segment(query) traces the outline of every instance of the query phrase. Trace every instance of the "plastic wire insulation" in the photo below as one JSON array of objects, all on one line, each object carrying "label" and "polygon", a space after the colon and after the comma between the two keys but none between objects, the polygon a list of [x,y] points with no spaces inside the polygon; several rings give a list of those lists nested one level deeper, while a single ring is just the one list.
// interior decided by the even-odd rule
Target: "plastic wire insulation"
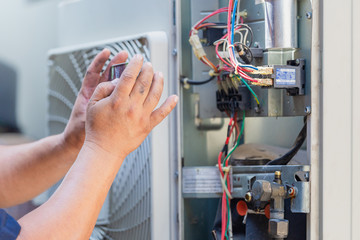
[{"label": "plastic wire insulation", "polygon": [[211,76],[210,78],[206,80],[200,81],[191,80],[185,77],[186,78],[181,78],[180,81],[182,84],[197,85],[202,85],[207,83],[211,81],[215,78],[215,76]]},{"label": "plastic wire insulation", "polygon": [[257,95],[256,94],[246,81],[242,78],[237,77],[238,79],[242,79],[241,80],[246,86],[252,94],[254,97],[258,105],[260,105],[260,103]]},{"label": "plastic wire insulation", "polygon": [[288,164],[293,157],[294,157],[301,147],[305,140],[307,136],[307,123],[306,118],[308,117],[305,117],[304,120],[305,122],[303,127],[297,137],[292,147],[289,152],[288,152],[282,156],[267,163],[267,165],[284,165]]}]

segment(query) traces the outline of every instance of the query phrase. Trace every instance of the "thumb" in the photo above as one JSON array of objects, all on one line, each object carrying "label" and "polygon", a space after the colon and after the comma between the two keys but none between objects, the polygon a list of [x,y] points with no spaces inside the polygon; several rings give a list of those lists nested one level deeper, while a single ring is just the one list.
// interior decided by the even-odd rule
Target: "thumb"
[{"label": "thumb", "polygon": [[95,90],[90,100],[90,102],[97,102],[111,95],[111,94],[115,88],[117,79],[114,80],[110,82],[103,82],[99,84],[98,85]]}]

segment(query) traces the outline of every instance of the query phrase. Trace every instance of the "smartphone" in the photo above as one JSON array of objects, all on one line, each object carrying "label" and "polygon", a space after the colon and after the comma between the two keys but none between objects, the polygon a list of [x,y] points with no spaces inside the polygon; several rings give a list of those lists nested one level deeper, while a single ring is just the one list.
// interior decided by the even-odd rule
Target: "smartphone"
[{"label": "smartphone", "polygon": [[112,65],[110,69],[109,80],[110,81],[111,81],[117,78],[120,78],[121,74],[122,74],[126,67],[127,63],[122,63],[120,64]]}]

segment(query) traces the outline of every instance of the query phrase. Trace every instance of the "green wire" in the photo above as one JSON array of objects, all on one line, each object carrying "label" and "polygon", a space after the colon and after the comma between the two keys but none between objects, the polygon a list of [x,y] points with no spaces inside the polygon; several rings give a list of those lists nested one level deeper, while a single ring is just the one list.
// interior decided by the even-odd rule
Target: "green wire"
[{"label": "green wire", "polygon": [[228,231],[229,227],[230,221],[229,219],[231,219],[229,217],[231,213],[230,212],[230,205],[228,197],[226,197],[228,211],[228,215],[226,228]]},{"label": "green wire", "polygon": [[[226,160],[230,157],[233,152],[240,144],[241,137],[243,133],[244,129],[245,115],[245,111],[243,111],[243,120],[240,133],[235,146],[229,153],[223,162],[223,166],[225,167]],[[229,215],[230,217],[230,205],[228,196],[226,196],[227,207],[228,211],[228,217]],[[227,221],[226,230],[227,230],[229,229],[229,223],[230,225],[229,217],[227,219]],[[227,239],[228,239],[227,231],[225,233],[226,240]],[[225,179],[225,186],[227,186],[227,179]]]},{"label": "green wire", "polygon": [[246,81],[242,78],[236,77],[243,82],[252,94],[254,97],[258,105],[260,105],[260,103],[258,98],[256,94]]},{"label": "green wire", "polygon": [[240,133],[235,146],[229,153],[223,162],[223,166],[225,167],[226,160],[230,157],[233,152],[240,144],[241,137],[243,133],[244,129],[245,117],[245,111],[243,111],[243,120],[241,128]]}]

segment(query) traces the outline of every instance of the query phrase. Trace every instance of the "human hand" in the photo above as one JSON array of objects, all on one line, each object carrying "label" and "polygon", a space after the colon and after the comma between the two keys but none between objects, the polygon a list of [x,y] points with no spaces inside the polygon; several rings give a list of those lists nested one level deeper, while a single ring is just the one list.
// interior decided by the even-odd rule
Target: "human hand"
[{"label": "human hand", "polygon": [[110,68],[112,65],[121,63],[125,62],[127,58],[127,52],[122,52],[115,56],[110,63],[105,71],[101,73],[103,67],[110,55],[110,51],[107,49],[103,49],[94,59],[88,68],[85,76],[83,80],[81,88],[79,92],[76,100],[68,123],[63,133],[63,138],[65,145],[67,149],[74,149],[79,150],[83,144],[85,137],[85,127],[86,111],[89,100],[99,83],[107,81],[108,79]]},{"label": "human hand", "polygon": [[85,145],[87,144],[100,149],[118,157],[124,158],[139,146],[154,127],[162,121],[173,109],[177,105],[178,97],[174,95],[169,97],[158,109],[154,110],[160,99],[163,88],[163,77],[162,73],[158,73],[154,74],[151,63],[145,63],[143,66],[143,57],[137,54],[129,63],[119,79],[114,80],[111,82],[104,82],[99,84],[89,102],[87,112]]}]

